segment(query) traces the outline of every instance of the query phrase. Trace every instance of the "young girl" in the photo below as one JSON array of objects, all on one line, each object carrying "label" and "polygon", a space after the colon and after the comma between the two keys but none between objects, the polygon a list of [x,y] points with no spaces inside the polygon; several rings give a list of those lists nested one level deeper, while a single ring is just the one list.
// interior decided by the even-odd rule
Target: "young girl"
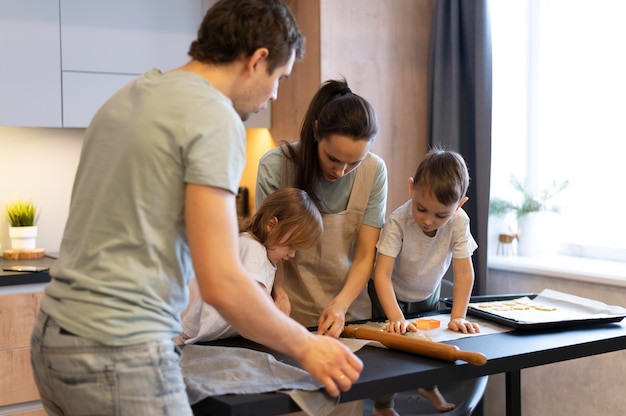
[{"label": "young girl", "polygon": [[[251,218],[240,218],[239,254],[244,267],[267,292],[269,297],[271,292],[277,265],[294,257],[296,250],[309,247],[319,239],[323,230],[321,215],[313,201],[305,191],[294,188],[283,188],[269,196]],[[234,328],[227,323],[214,308],[204,302],[198,294],[197,284],[194,278],[190,285],[190,299],[188,308],[181,314],[183,330],[175,339],[177,345],[182,346],[188,344],[230,337],[237,334]]]}]

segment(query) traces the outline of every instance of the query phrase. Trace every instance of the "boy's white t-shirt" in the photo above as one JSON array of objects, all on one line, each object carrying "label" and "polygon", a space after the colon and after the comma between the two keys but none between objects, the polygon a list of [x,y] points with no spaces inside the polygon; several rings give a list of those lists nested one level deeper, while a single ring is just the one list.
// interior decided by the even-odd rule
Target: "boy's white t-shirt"
[{"label": "boy's white t-shirt", "polygon": [[470,221],[468,216],[463,209],[458,209],[444,226],[439,229],[434,237],[426,236],[415,221],[412,215],[412,200],[410,200],[392,212],[383,229],[377,245],[378,253],[395,258],[394,268],[392,275],[392,282],[397,299],[406,302],[414,302],[422,300],[430,296],[437,287],[451,263],[452,258],[462,259],[470,257],[478,246],[471,234],[469,225]]},{"label": "boy's white t-shirt", "polygon": [[[196,290],[190,290],[190,301],[189,306],[182,316],[183,333],[177,339],[177,343],[191,344],[203,341],[208,341],[230,337],[237,335],[236,331],[219,313],[215,308],[204,302]],[[248,274],[265,287],[267,293],[271,294],[276,271],[276,267],[269,261],[265,246],[252,237],[248,232],[239,234],[240,258]],[[196,284],[195,279],[191,284]]]}]

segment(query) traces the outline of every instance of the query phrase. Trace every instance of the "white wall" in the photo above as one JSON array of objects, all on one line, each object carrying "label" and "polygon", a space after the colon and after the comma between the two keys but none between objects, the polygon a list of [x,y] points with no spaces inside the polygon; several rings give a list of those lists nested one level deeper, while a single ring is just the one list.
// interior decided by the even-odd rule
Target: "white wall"
[{"label": "white wall", "polygon": [[0,222],[0,243],[2,250],[11,248],[8,233],[8,223],[4,214],[6,204],[16,199],[32,199],[41,210],[38,225],[37,248],[43,248],[48,252],[55,252],[59,250],[62,234],[68,214],[71,191],[83,140],[84,129],[54,129],[6,127],[0,126],[0,207],[2,215]]}]

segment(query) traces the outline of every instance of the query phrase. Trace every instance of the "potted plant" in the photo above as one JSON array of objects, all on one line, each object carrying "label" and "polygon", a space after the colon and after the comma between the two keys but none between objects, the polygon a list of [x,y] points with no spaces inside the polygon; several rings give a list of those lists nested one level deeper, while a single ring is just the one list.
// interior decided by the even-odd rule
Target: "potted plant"
[{"label": "potted plant", "polygon": [[11,245],[14,250],[31,250],[36,248],[37,222],[39,216],[39,212],[32,200],[20,200],[7,204],[5,210],[6,217],[9,223],[9,236],[11,240]]},{"label": "potted plant", "polygon": [[509,213],[514,213],[517,220],[518,220],[531,213],[538,212],[551,212],[560,213],[560,207],[556,205],[551,205],[550,200],[559,193],[563,191],[570,184],[567,180],[560,183],[553,182],[549,189],[545,189],[536,196],[524,188],[524,186],[515,176],[511,176],[511,183],[514,189],[522,194],[521,202],[514,202],[498,198],[495,198],[490,201],[490,214],[497,216],[503,216]]},{"label": "potted plant", "polygon": [[[490,214],[497,217],[502,217],[512,213],[517,221],[517,231],[514,235],[518,242],[518,255],[537,255],[548,250],[546,246],[551,239],[546,237],[555,237],[554,232],[549,230],[555,226],[555,221],[551,218],[542,218],[541,213],[561,213],[561,207],[552,203],[552,199],[570,185],[568,180],[559,183],[555,181],[547,188],[538,193],[531,193],[517,177],[511,175],[511,183],[514,189],[521,194],[521,198],[515,201],[507,200],[500,198],[494,198],[490,201],[489,210]],[[544,239],[540,236],[544,232]]]}]

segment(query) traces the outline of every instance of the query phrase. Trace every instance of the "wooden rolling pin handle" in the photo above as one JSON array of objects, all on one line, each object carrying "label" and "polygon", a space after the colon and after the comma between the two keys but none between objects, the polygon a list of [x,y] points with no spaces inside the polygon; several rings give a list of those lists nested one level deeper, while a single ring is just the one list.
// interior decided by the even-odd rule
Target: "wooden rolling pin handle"
[{"label": "wooden rolling pin handle", "polygon": [[481,366],[487,364],[487,359],[484,354],[479,352],[465,351],[459,349],[455,346],[458,350],[456,355],[457,359],[462,360],[474,365]]},{"label": "wooden rolling pin handle", "polygon": [[458,360],[462,360],[475,365],[486,365],[487,359],[483,353],[475,352],[461,351],[457,346],[414,338],[379,330],[360,327],[346,326],[342,334],[343,336],[377,341],[389,348],[414,353],[452,362]]}]

